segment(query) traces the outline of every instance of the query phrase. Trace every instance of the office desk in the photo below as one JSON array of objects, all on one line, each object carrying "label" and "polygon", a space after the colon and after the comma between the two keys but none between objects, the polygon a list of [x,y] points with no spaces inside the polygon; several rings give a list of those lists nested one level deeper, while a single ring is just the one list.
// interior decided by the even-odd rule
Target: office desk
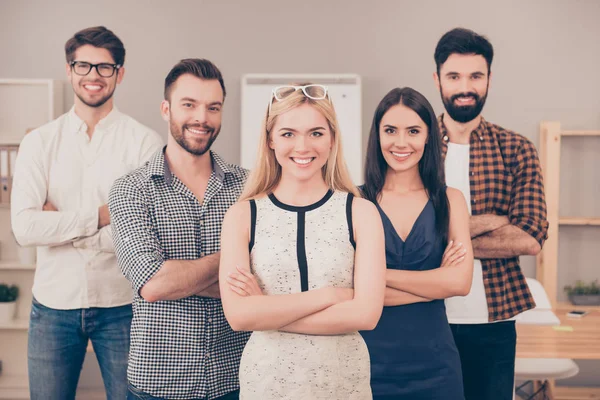
[{"label": "office desk", "polygon": [[[577,360],[590,359],[600,359],[600,307],[583,307],[560,303],[554,311],[562,323],[559,327],[547,326],[525,325],[517,324],[517,343],[516,356],[520,358],[568,358]],[[583,318],[566,318],[567,312],[574,309],[587,309],[591,311]],[[566,327],[572,327],[573,331],[560,330]]]}]

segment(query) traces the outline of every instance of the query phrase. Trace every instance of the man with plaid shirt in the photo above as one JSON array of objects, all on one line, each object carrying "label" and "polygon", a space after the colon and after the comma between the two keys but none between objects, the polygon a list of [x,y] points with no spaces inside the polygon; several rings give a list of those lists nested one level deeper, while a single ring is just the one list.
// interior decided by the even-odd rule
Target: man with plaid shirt
[{"label": "man with plaid shirt", "polygon": [[186,59],[176,64],[166,77],[164,99],[161,106],[162,117],[169,123],[169,134],[166,148],[158,152],[142,167],[116,181],[109,196],[109,206],[114,233],[115,247],[119,265],[135,290],[128,373],[129,388],[128,399],[237,399],[239,394],[238,370],[241,354],[250,333],[232,331],[224,316],[219,294],[218,277],[221,223],[228,208],[237,201],[247,177],[247,170],[227,164],[215,153],[209,150],[220,131],[225,89],[221,73],[210,61],[199,59]]},{"label": "man with plaid shirt", "polygon": [[446,299],[447,314],[461,359],[466,400],[511,400],[513,396],[516,332],[514,318],[517,314],[532,308],[535,304],[519,265],[519,255],[538,255],[547,236],[546,208],[541,170],[535,147],[527,138],[484,120],[480,114],[487,98],[494,49],[487,39],[467,29],[457,28],[446,33],[438,43],[434,55],[437,71],[434,75],[446,112],[439,117],[447,185],[462,190],[471,211],[470,228],[475,259],[472,289],[468,296]]}]

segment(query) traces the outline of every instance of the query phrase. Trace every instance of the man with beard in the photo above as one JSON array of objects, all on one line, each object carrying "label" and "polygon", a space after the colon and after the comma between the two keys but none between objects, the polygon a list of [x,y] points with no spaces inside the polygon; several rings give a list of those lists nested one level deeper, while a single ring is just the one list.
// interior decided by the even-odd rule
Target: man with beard
[{"label": "man with beard", "polygon": [[166,77],[161,112],[169,127],[167,147],[153,156],[149,163],[116,181],[109,196],[109,207],[115,231],[115,245],[119,265],[135,291],[129,369],[129,399],[237,399],[239,392],[238,371],[241,354],[250,333],[232,331],[225,318],[219,295],[218,276],[221,224],[227,209],[237,201],[247,177],[247,171],[237,166],[227,164],[210,148],[220,131],[223,105],[226,93],[221,72],[210,61],[202,59],[184,59],[174,66]]},{"label": "man with beard", "polygon": [[11,203],[12,228],[19,243],[25,246],[38,246],[28,344],[28,360],[30,395],[32,399],[56,399],[75,398],[75,393],[88,342],[92,342],[100,366],[108,399],[125,398],[127,391],[126,373],[128,356],[132,293],[128,283],[119,270],[114,252],[107,202],[109,190],[115,179],[138,167],[163,146],[159,135],[113,107],[113,93],[124,77],[125,50],[122,41],[105,27],[93,27],[78,32],[66,42],[66,72],[74,92],[74,107],[67,113],[26,135],[21,143],[16,163]]},{"label": "man with beard", "polygon": [[437,68],[434,79],[441,95],[446,112],[439,117],[447,185],[460,189],[467,200],[471,214],[470,228],[475,259],[471,291],[466,297],[455,297],[446,300],[447,314],[461,359],[466,400],[512,400],[516,343],[515,316],[536,306],[519,265],[519,255],[538,255],[547,236],[546,209],[541,171],[536,150],[532,143],[524,137],[487,121],[480,115],[488,93],[493,55],[493,47],[487,39],[470,30],[458,28],[444,34],[436,47],[434,57]]}]

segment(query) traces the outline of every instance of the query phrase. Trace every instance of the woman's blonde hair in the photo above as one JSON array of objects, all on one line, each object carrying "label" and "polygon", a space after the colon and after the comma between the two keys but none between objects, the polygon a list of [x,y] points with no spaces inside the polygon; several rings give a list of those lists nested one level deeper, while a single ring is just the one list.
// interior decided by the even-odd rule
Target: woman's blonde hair
[{"label": "woman's blonde hair", "polygon": [[[360,195],[350,176],[344,159],[339,126],[334,108],[328,94],[326,98],[321,100],[315,100],[305,96],[302,90],[297,90],[280,101],[273,98],[272,103],[263,120],[261,130],[261,135],[255,167],[252,171],[241,196],[240,201],[256,198],[262,195],[272,193],[280,181],[282,173],[281,166],[277,161],[274,152],[269,145],[271,132],[279,116],[303,104],[309,104],[321,113],[326,119],[332,135],[332,146],[328,160],[322,169],[322,176],[329,189],[352,193],[356,196]],[[303,86],[308,84],[299,84],[296,86]]]}]

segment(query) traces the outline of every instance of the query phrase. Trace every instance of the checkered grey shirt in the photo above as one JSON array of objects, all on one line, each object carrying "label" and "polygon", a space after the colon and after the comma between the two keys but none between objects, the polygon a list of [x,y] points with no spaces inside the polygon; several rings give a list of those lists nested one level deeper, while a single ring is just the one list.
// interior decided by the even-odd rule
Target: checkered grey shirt
[{"label": "checkered grey shirt", "polygon": [[169,169],[162,149],[140,168],[118,179],[110,190],[109,205],[114,234],[115,249],[120,268],[135,290],[128,371],[128,380],[138,389],[154,396],[172,399],[213,399],[239,388],[238,373],[240,357],[250,333],[232,331],[223,313],[221,300],[195,296],[173,301],[147,302],[139,296],[139,291],[161,267],[167,259],[196,259],[219,251],[222,220],[228,208],[236,202],[242,191],[248,172],[240,167],[226,164],[216,153],[211,152],[213,171],[201,205],[192,193]]}]

